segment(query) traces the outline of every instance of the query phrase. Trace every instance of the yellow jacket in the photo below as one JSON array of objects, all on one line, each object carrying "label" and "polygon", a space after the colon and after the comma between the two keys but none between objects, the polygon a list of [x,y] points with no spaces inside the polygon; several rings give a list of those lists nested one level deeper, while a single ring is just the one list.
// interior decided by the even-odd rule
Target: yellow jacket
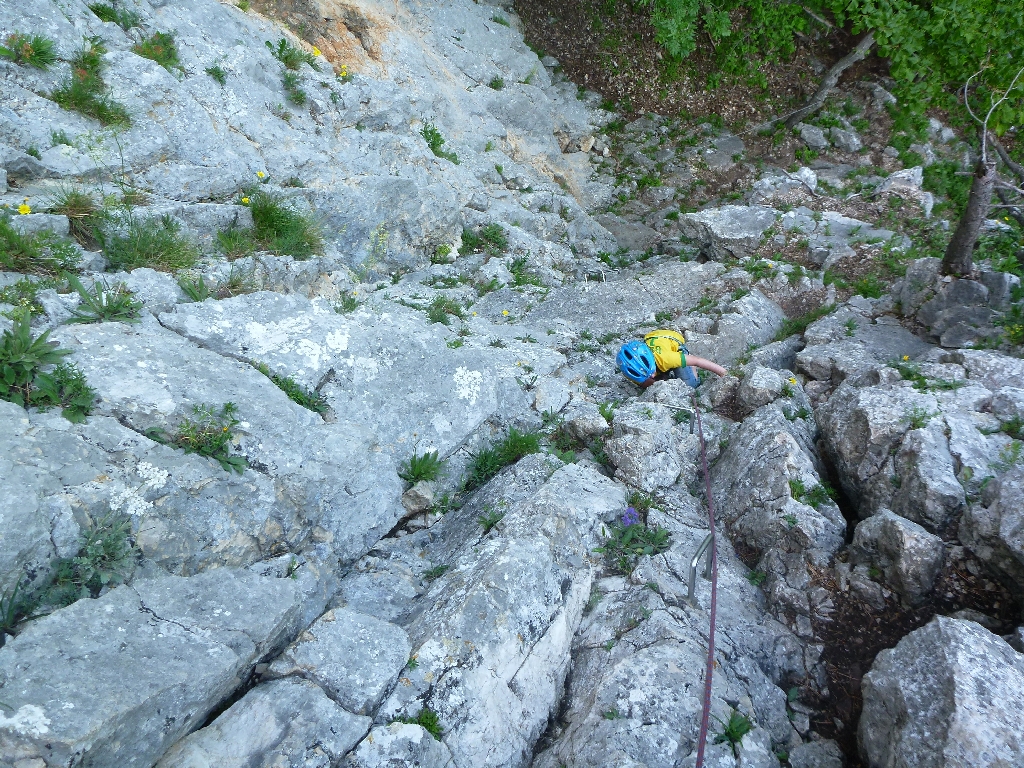
[{"label": "yellow jacket", "polygon": [[686,365],[685,355],[687,351],[685,347],[685,338],[677,331],[665,329],[661,329],[650,332],[644,336],[644,341],[652,350],[659,372],[665,372]]}]

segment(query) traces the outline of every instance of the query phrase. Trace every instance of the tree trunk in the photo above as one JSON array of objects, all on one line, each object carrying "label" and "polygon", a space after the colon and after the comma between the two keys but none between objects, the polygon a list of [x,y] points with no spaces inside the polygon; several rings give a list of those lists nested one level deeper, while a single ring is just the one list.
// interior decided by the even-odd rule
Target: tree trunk
[{"label": "tree trunk", "polygon": [[875,41],[873,32],[869,32],[857,45],[854,49],[830,68],[825,74],[816,92],[804,107],[798,110],[788,117],[785,123],[786,127],[791,129],[804,118],[821,108],[830,92],[834,88],[843,72],[855,63],[863,59]]},{"label": "tree trunk", "polygon": [[967,205],[948,246],[942,264],[942,274],[966,277],[973,272],[973,250],[982,224],[987,216],[997,175],[995,161],[984,162],[979,160],[975,171]]}]

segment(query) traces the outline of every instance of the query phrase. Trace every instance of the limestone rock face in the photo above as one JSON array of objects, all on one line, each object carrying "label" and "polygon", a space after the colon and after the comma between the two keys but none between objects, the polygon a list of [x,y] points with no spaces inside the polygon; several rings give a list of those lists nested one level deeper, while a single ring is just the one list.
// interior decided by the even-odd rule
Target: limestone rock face
[{"label": "limestone rock face", "polygon": [[699,242],[714,260],[723,261],[731,257],[748,256],[760,243],[762,235],[775,221],[777,213],[774,209],[761,206],[750,206],[729,205],[681,216],[679,222],[683,234]]},{"label": "limestone rock face", "polygon": [[853,549],[859,557],[876,565],[883,573],[887,582],[910,603],[919,603],[927,596],[942,565],[944,548],[940,538],[927,532],[924,528],[888,510],[883,510],[857,525],[854,535]]},{"label": "limestone rock face", "polygon": [[1024,483],[1024,472],[1018,467],[1012,469],[986,487],[983,501],[988,504],[972,504],[964,514],[960,534],[963,541],[980,559],[991,567],[1009,585],[1016,589],[1024,587]]},{"label": "limestone rock face", "polygon": [[858,730],[861,755],[870,766],[903,765],[919,768],[962,768],[1013,765],[1024,751],[1024,656],[976,623],[937,616],[928,625],[905,636],[894,649],[881,651],[862,683],[864,707]]},{"label": "limestone rock face", "polygon": [[448,768],[454,764],[451,753],[442,741],[437,740],[419,725],[393,723],[389,725],[375,727],[356,749],[345,758],[344,767],[349,768],[390,768],[397,765],[412,766],[419,768]]},{"label": "limestone rock face", "polygon": [[265,579],[247,572],[223,568],[191,578],[163,577],[119,587],[97,600],[82,600],[37,622],[0,649],[0,689],[14,716],[0,715],[0,760],[39,759],[50,765],[73,765],[77,760],[99,765],[151,766],[174,741],[202,723],[208,713],[245,679],[255,662],[280,647],[297,629],[300,604],[298,591],[290,579]]}]

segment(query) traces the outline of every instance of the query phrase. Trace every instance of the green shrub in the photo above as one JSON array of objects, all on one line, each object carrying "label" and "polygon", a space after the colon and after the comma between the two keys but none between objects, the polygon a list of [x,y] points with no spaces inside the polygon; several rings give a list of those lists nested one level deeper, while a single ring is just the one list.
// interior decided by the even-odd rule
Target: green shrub
[{"label": "green shrub", "polygon": [[203,276],[199,274],[198,278],[185,275],[179,278],[178,284],[181,289],[189,298],[193,302],[200,303],[211,297],[212,293],[211,289],[206,283]]},{"label": "green shrub", "polygon": [[94,37],[87,40],[83,47],[71,60],[71,74],[51,95],[52,100],[63,108],[96,119],[104,126],[129,127],[132,122],[125,107],[115,102],[106,95],[106,86],[102,78],[103,61],[102,57],[108,51],[99,39]]},{"label": "green shrub", "polygon": [[56,277],[78,269],[80,260],[78,252],[70,242],[50,232],[22,234],[15,230],[8,218],[0,215],[0,271],[16,272],[47,277]]},{"label": "green shrub", "polygon": [[133,46],[131,50],[138,55],[153,61],[172,73],[182,68],[173,33],[167,32],[154,32],[153,34]]},{"label": "green shrub", "polygon": [[0,57],[10,60],[17,64],[29,66],[43,70],[47,69],[57,62],[56,44],[51,40],[39,35],[31,35],[15,32],[7,36],[0,48]]},{"label": "green shrub", "polygon": [[506,251],[508,247],[508,242],[503,228],[498,223],[492,223],[480,228],[477,233],[467,229],[463,229],[462,240],[462,245],[459,250],[459,255],[464,255],[477,252],[484,252],[491,256],[498,255]]},{"label": "green shrub", "polygon": [[175,446],[189,453],[194,453],[216,460],[225,471],[235,471],[242,474],[249,465],[245,457],[230,454],[230,446],[234,438],[232,429],[240,423],[236,416],[237,408],[232,402],[226,402],[218,411],[206,404],[194,405],[192,409],[194,418],[185,418],[179,426],[176,434],[170,435],[158,428],[147,431],[147,436],[156,441]]},{"label": "green shrub", "polygon": [[78,307],[72,310],[73,316],[69,323],[90,323],[114,321],[133,322],[137,320],[143,303],[134,299],[131,291],[122,283],[116,283],[111,287],[99,281],[94,282],[92,288],[86,288],[75,276],[69,276],[69,284],[79,295],[81,299]]},{"label": "green shrub", "polygon": [[446,326],[450,324],[451,317],[455,317],[462,320],[464,316],[464,311],[460,304],[456,301],[443,296],[436,296],[427,309],[427,317],[433,323],[440,323]]},{"label": "green shrub", "polygon": [[437,156],[448,160],[457,165],[460,164],[456,153],[443,150],[445,140],[438,129],[432,124],[428,122],[423,125],[420,132],[422,136],[433,153]]},{"label": "green shrub", "polygon": [[254,223],[252,234],[253,241],[260,249],[269,251],[277,255],[289,255],[298,260],[304,260],[322,253],[324,242],[322,232],[312,218],[297,211],[288,205],[277,195],[261,187],[257,187],[250,190],[247,194]]},{"label": "green shrub", "polygon": [[744,715],[734,710],[733,711],[728,722],[725,722],[716,717],[715,719],[723,726],[723,730],[717,735],[714,741],[715,744],[726,742],[731,745],[735,757],[737,748],[745,735],[752,729],[752,725],[749,719]]},{"label": "green shrub", "polygon": [[314,55],[294,46],[284,38],[280,38],[276,46],[269,41],[265,43],[275,57],[289,70],[298,70],[303,63],[307,63],[316,71],[320,72],[320,67]]},{"label": "green shrub", "polygon": [[218,65],[214,65],[206,68],[204,71],[221,86],[225,86],[227,79],[227,74],[225,70]]},{"label": "green shrub", "polygon": [[44,601],[62,606],[69,605],[80,599],[98,597],[103,587],[111,587],[123,582],[132,571],[134,550],[128,539],[132,521],[127,517],[118,517],[110,514],[84,530],[81,535],[78,553],[73,558],[60,558],[55,565],[55,575],[52,582],[44,592]]},{"label": "green shrub", "polygon": [[657,526],[649,527],[638,521],[638,517],[629,517],[629,510],[621,522],[613,523],[607,530],[603,545],[593,550],[604,555],[608,564],[617,572],[626,575],[632,572],[639,557],[653,555],[667,550],[670,545],[670,533],[665,529]]},{"label": "green shrub", "polygon": [[12,329],[5,331],[0,339],[0,399],[26,407],[31,406],[38,379],[43,373],[43,369],[60,363],[63,357],[70,354],[70,350],[60,349],[58,344],[48,340],[50,331],[44,331],[38,338],[32,335],[28,313],[22,312],[15,316]]},{"label": "green shrub", "polygon": [[32,394],[32,404],[42,410],[52,407],[61,407],[64,418],[73,423],[83,423],[90,414],[97,397],[95,390],[87,383],[83,372],[72,363],[61,363],[50,373],[41,373],[36,377],[35,388]]},{"label": "green shrub", "polygon": [[116,8],[112,5],[105,3],[93,3],[88,5],[89,9],[99,18],[105,22],[111,22],[116,24],[122,28],[126,32],[133,28],[141,27],[141,16],[135,12],[123,9]]},{"label": "green shrub", "polygon": [[111,270],[129,271],[141,267],[149,267],[158,271],[173,272],[194,266],[200,255],[198,248],[187,238],[180,234],[180,225],[168,215],[157,218],[138,219],[130,216],[126,229],[109,235],[99,234],[99,239]]},{"label": "green shrub", "polygon": [[253,366],[268,378],[294,402],[307,409],[320,414],[326,413],[329,409],[329,405],[325,397],[318,392],[305,389],[292,378],[272,373],[267,365],[262,363],[258,363]]},{"label": "green shrub", "polygon": [[398,472],[400,478],[412,484],[422,481],[432,481],[437,479],[445,463],[439,456],[437,451],[428,451],[423,454],[415,454],[404,461]]},{"label": "green shrub", "polygon": [[399,721],[405,723],[419,725],[432,735],[436,740],[440,741],[443,732],[439,722],[437,713],[424,706],[414,718],[399,718]]}]

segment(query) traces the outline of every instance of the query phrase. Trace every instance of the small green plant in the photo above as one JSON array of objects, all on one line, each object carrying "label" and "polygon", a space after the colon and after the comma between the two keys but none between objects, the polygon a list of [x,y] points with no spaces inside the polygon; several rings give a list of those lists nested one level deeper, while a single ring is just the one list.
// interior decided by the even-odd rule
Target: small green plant
[{"label": "small green plant", "polygon": [[102,125],[125,128],[131,125],[131,119],[125,107],[109,98],[102,76],[104,65],[103,57],[107,51],[100,38],[88,38],[82,49],[70,60],[71,72],[67,80],[51,93],[51,99],[61,107],[98,120]]},{"label": "small green plant", "polygon": [[207,285],[202,275],[195,277],[184,275],[177,280],[179,286],[192,302],[200,303],[211,297],[212,293],[210,286]]},{"label": "small green plant", "polygon": [[880,298],[885,291],[885,286],[880,280],[877,274],[871,273],[855,281],[852,286],[855,293],[863,296],[867,298]]},{"label": "small green plant", "polygon": [[41,154],[37,146],[33,145],[25,150],[26,154],[31,156],[38,160],[41,160]]},{"label": "small green plant", "polygon": [[653,504],[653,499],[647,494],[638,490],[634,490],[629,493],[626,500],[627,506],[634,509],[641,519],[645,519]]},{"label": "small green plant", "polygon": [[802,334],[811,323],[827,315],[836,309],[836,305],[825,305],[812,310],[803,315],[796,318],[787,318],[783,323],[775,337],[775,341],[780,341],[794,334]]},{"label": "small green plant", "polygon": [[237,7],[243,12],[247,12],[251,9],[251,4],[249,0],[238,0]]},{"label": "small green plant", "polygon": [[112,5],[105,3],[93,3],[88,5],[89,8],[101,21],[114,23],[121,27],[126,32],[134,28],[141,26],[141,16],[134,12],[117,8]]},{"label": "small green plant", "polygon": [[90,247],[95,241],[95,227],[101,210],[90,193],[72,188],[61,188],[53,196],[51,204],[47,208],[47,212],[66,216],[69,221],[69,233],[77,242],[85,247]]},{"label": "small green plant", "polygon": [[443,730],[439,722],[437,713],[424,706],[418,713],[415,718],[399,718],[399,721],[404,723],[418,725],[431,734],[435,740],[441,741]]},{"label": "small green plant", "polygon": [[464,310],[456,300],[440,295],[435,297],[427,309],[427,317],[433,323],[440,323],[446,326],[450,324],[452,316],[462,320],[464,317]]},{"label": "small green plant", "polygon": [[761,586],[767,578],[767,574],[765,572],[758,570],[748,572],[747,579],[752,586]]},{"label": "small green plant", "polygon": [[226,85],[227,79],[227,73],[220,65],[214,65],[206,68],[204,71],[217,83],[222,86]]},{"label": "small green plant", "polygon": [[744,715],[734,709],[727,723],[716,717],[715,718],[722,725],[723,729],[715,738],[714,743],[721,743],[728,742],[733,750],[735,756],[737,756],[737,748],[746,734],[752,729],[752,725],[749,719]]},{"label": "small green plant", "polygon": [[515,427],[511,427],[503,439],[489,448],[482,449],[474,456],[468,467],[463,488],[468,492],[482,486],[506,466],[512,464],[527,455],[540,452],[540,434],[535,432],[519,432]]},{"label": "small green plant", "polygon": [[478,232],[474,232],[468,229],[464,229],[462,237],[462,246],[459,251],[460,255],[478,252],[483,252],[493,256],[498,255],[506,251],[508,247],[507,237],[500,224],[493,223],[480,228]]},{"label": "small green plant", "polygon": [[609,400],[611,401],[606,401],[599,404],[598,409],[601,416],[609,423],[613,420],[615,410],[619,404],[619,400]]},{"label": "small green plant", "polygon": [[348,314],[356,310],[360,305],[360,303],[355,295],[349,294],[345,294],[335,306],[335,311],[340,314]]},{"label": "small green plant", "polygon": [[635,567],[638,558],[645,555],[650,556],[667,550],[670,544],[670,533],[665,529],[657,526],[649,527],[640,522],[640,517],[631,506],[622,517],[620,522],[613,523],[605,532],[604,544],[593,551],[604,555],[607,563],[617,572],[628,576]]},{"label": "small green plant", "polygon": [[798,522],[798,519],[795,514],[790,513],[783,516],[783,519],[787,524],[790,529],[796,526]]},{"label": "small green plant", "polygon": [[5,58],[19,65],[29,66],[42,70],[46,70],[57,62],[56,44],[48,38],[38,35],[29,35],[16,32],[8,35],[0,46],[0,58]]},{"label": "small green plant", "polygon": [[301,79],[298,73],[286,70],[282,76],[282,85],[285,91],[286,97],[290,104],[301,107],[306,104],[308,97],[306,93],[300,86]]},{"label": "small green plant", "polygon": [[55,576],[45,592],[45,601],[64,606],[81,599],[98,597],[103,588],[114,586],[123,582],[132,571],[134,550],[129,540],[131,521],[129,517],[115,516],[112,512],[84,530],[80,538],[78,553],[73,557],[59,559],[55,564]]},{"label": "small green plant", "polygon": [[505,84],[503,78],[499,77],[494,77],[488,84],[489,87],[495,90],[500,90],[504,88]]},{"label": "small green plant", "polygon": [[286,203],[276,194],[258,186],[249,190],[242,198],[242,202],[250,207],[254,224],[253,230],[241,230],[250,234],[253,243],[262,250],[266,250],[276,255],[289,255],[298,260],[304,260],[322,253],[324,244],[323,235],[320,228],[311,217],[296,210]]},{"label": "small green plant", "polygon": [[504,517],[506,513],[491,510],[486,512],[478,518],[477,522],[482,526],[484,535],[488,534]]},{"label": "small green plant", "polygon": [[436,126],[426,121],[423,125],[420,131],[421,135],[424,139],[434,155],[448,160],[457,165],[459,164],[457,154],[443,149],[445,140]]},{"label": "small green plant", "polygon": [[182,69],[174,34],[169,32],[154,32],[154,33],[133,46],[131,50],[139,56],[153,61],[171,73]]},{"label": "small green plant", "polygon": [[226,402],[217,410],[206,404],[194,405],[192,409],[193,417],[183,419],[175,435],[168,435],[158,428],[150,430],[147,434],[151,439],[178,447],[188,453],[194,453],[216,460],[225,471],[236,471],[241,475],[248,466],[245,456],[232,455],[229,451],[229,447],[234,438],[232,429],[241,422],[236,418],[237,406],[230,402]]},{"label": "small green plant", "polygon": [[450,566],[446,565],[439,565],[430,568],[423,573],[423,578],[428,581],[432,581],[440,577],[450,569]]},{"label": "small green plant", "polygon": [[674,312],[671,310],[665,309],[667,310],[661,310],[655,313],[655,322],[659,324],[665,323],[671,320],[674,316]]},{"label": "small green plant", "polygon": [[280,38],[276,46],[268,40],[264,43],[274,56],[289,70],[295,71],[299,69],[304,62],[317,72],[321,71],[320,66],[314,55],[294,46],[284,38]]},{"label": "small green plant", "polygon": [[511,27],[510,23],[507,19],[502,16],[496,14],[492,16],[491,21],[498,24],[507,27]]},{"label": "small green plant", "polygon": [[1024,419],[1018,416],[1015,416],[1001,424],[1001,431],[1008,435],[1015,440],[1024,440]]},{"label": "small green plant", "polygon": [[322,415],[329,410],[329,404],[324,396],[314,390],[308,390],[296,382],[293,378],[273,373],[265,363],[256,363],[253,367],[268,378],[294,402],[307,409]]},{"label": "small green plant", "polygon": [[86,288],[75,276],[69,276],[68,281],[71,286],[80,296],[80,304],[72,311],[73,317],[67,322],[74,323],[120,322],[135,322],[139,317],[139,312],[143,306],[142,302],[134,299],[132,293],[124,283],[119,282],[111,286],[96,280],[91,288]]},{"label": "small green plant", "polygon": [[44,314],[44,309],[39,300],[39,292],[46,289],[60,287],[64,282],[52,278],[35,280],[25,277],[0,289],[0,303],[13,305],[15,309],[0,313],[4,316],[12,319],[23,310],[33,316]]},{"label": "small green plant", "polygon": [[1006,472],[1020,461],[1022,449],[1024,449],[1024,443],[1014,440],[1000,450],[999,459],[990,465],[994,469],[1001,472]]},{"label": "small green plant", "polygon": [[34,404],[36,390],[43,384],[44,368],[58,365],[71,350],[60,349],[58,343],[49,341],[49,330],[33,338],[28,312],[20,312],[15,316],[12,329],[5,331],[0,339],[0,399],[26,407]]},{"label": "small green plant", "polygon": [[412,484],[422,481],[432,481],[438,478],[444,466],[445,462],[439,458],[438,451],[426,451],[422,454],[416,453],[404,461],[398,472],[400,478]]},{"label": "small green plant", "polygon": [[51,145],[56,146],[60,145],[73,146],[73,142],[64,130],[51,130]]},{"label": "small green plant", "polygon": [[34,609],[33,601],[21,592],[22,577],[20,575],[13,585],[0,594],[0,648],[4,643],[5,635],[13,635],[15,629],[20,622],[30,617]]},{"label": "small green plant", "polygon": [[159,217],[140,219],[130,216],[127,226],[123,230],[110,233],[98,232],[97,236],[111,269],[116,270],[131,271],[140,267],[148,267],[165,272],[175,272],[195,266],[200,254],[195,244],[180,232],[180,224],[168,215]]},{"label": "small green plant", "polygon": [[23,234],[14,229],[7,217],[0,216],[0,271],[14,272],[49,277],[58,277],[67,272],[76,271],[79,266],[79,256],[72,243],[49,232],[43,233]]},{"label": "small green plant", "polygon": [[856,322],[853,318],[849,318],[844,325],[846,330],[845,332],[847,337],[853,337],[858,326]]},{"label": "small green plant", "polygon": [[912,429],[921,429],[933,418],[939,415],[938,412],[933,413],[928,411],[924,408],[919,406],[915,406],[908,412],[905,417]]},{"label": "small green plant", "polygon": [[512,260],[509,270],[513,276],[514,280],[513,285],[517,287],[528,285],[543,286],[541,279],[537,276],[529,272],[527,268],[527,257],[518,257]]},{"label": "small green plant", "polygon": [[613,709],[602,712],[602,718],[610,720],[620,719],[622,716],[617,709]]},{"label": "small green plant", "polygon": [[61,407],[64,418],[73,423],[83,423],[91,412],[97,397],[95,390],[87,383],[84,373],[73,363],[63,363],[56,366],[52,372],[39,374],[36,378],[31,398],[32,405],[44,410],[50,407]]}]

